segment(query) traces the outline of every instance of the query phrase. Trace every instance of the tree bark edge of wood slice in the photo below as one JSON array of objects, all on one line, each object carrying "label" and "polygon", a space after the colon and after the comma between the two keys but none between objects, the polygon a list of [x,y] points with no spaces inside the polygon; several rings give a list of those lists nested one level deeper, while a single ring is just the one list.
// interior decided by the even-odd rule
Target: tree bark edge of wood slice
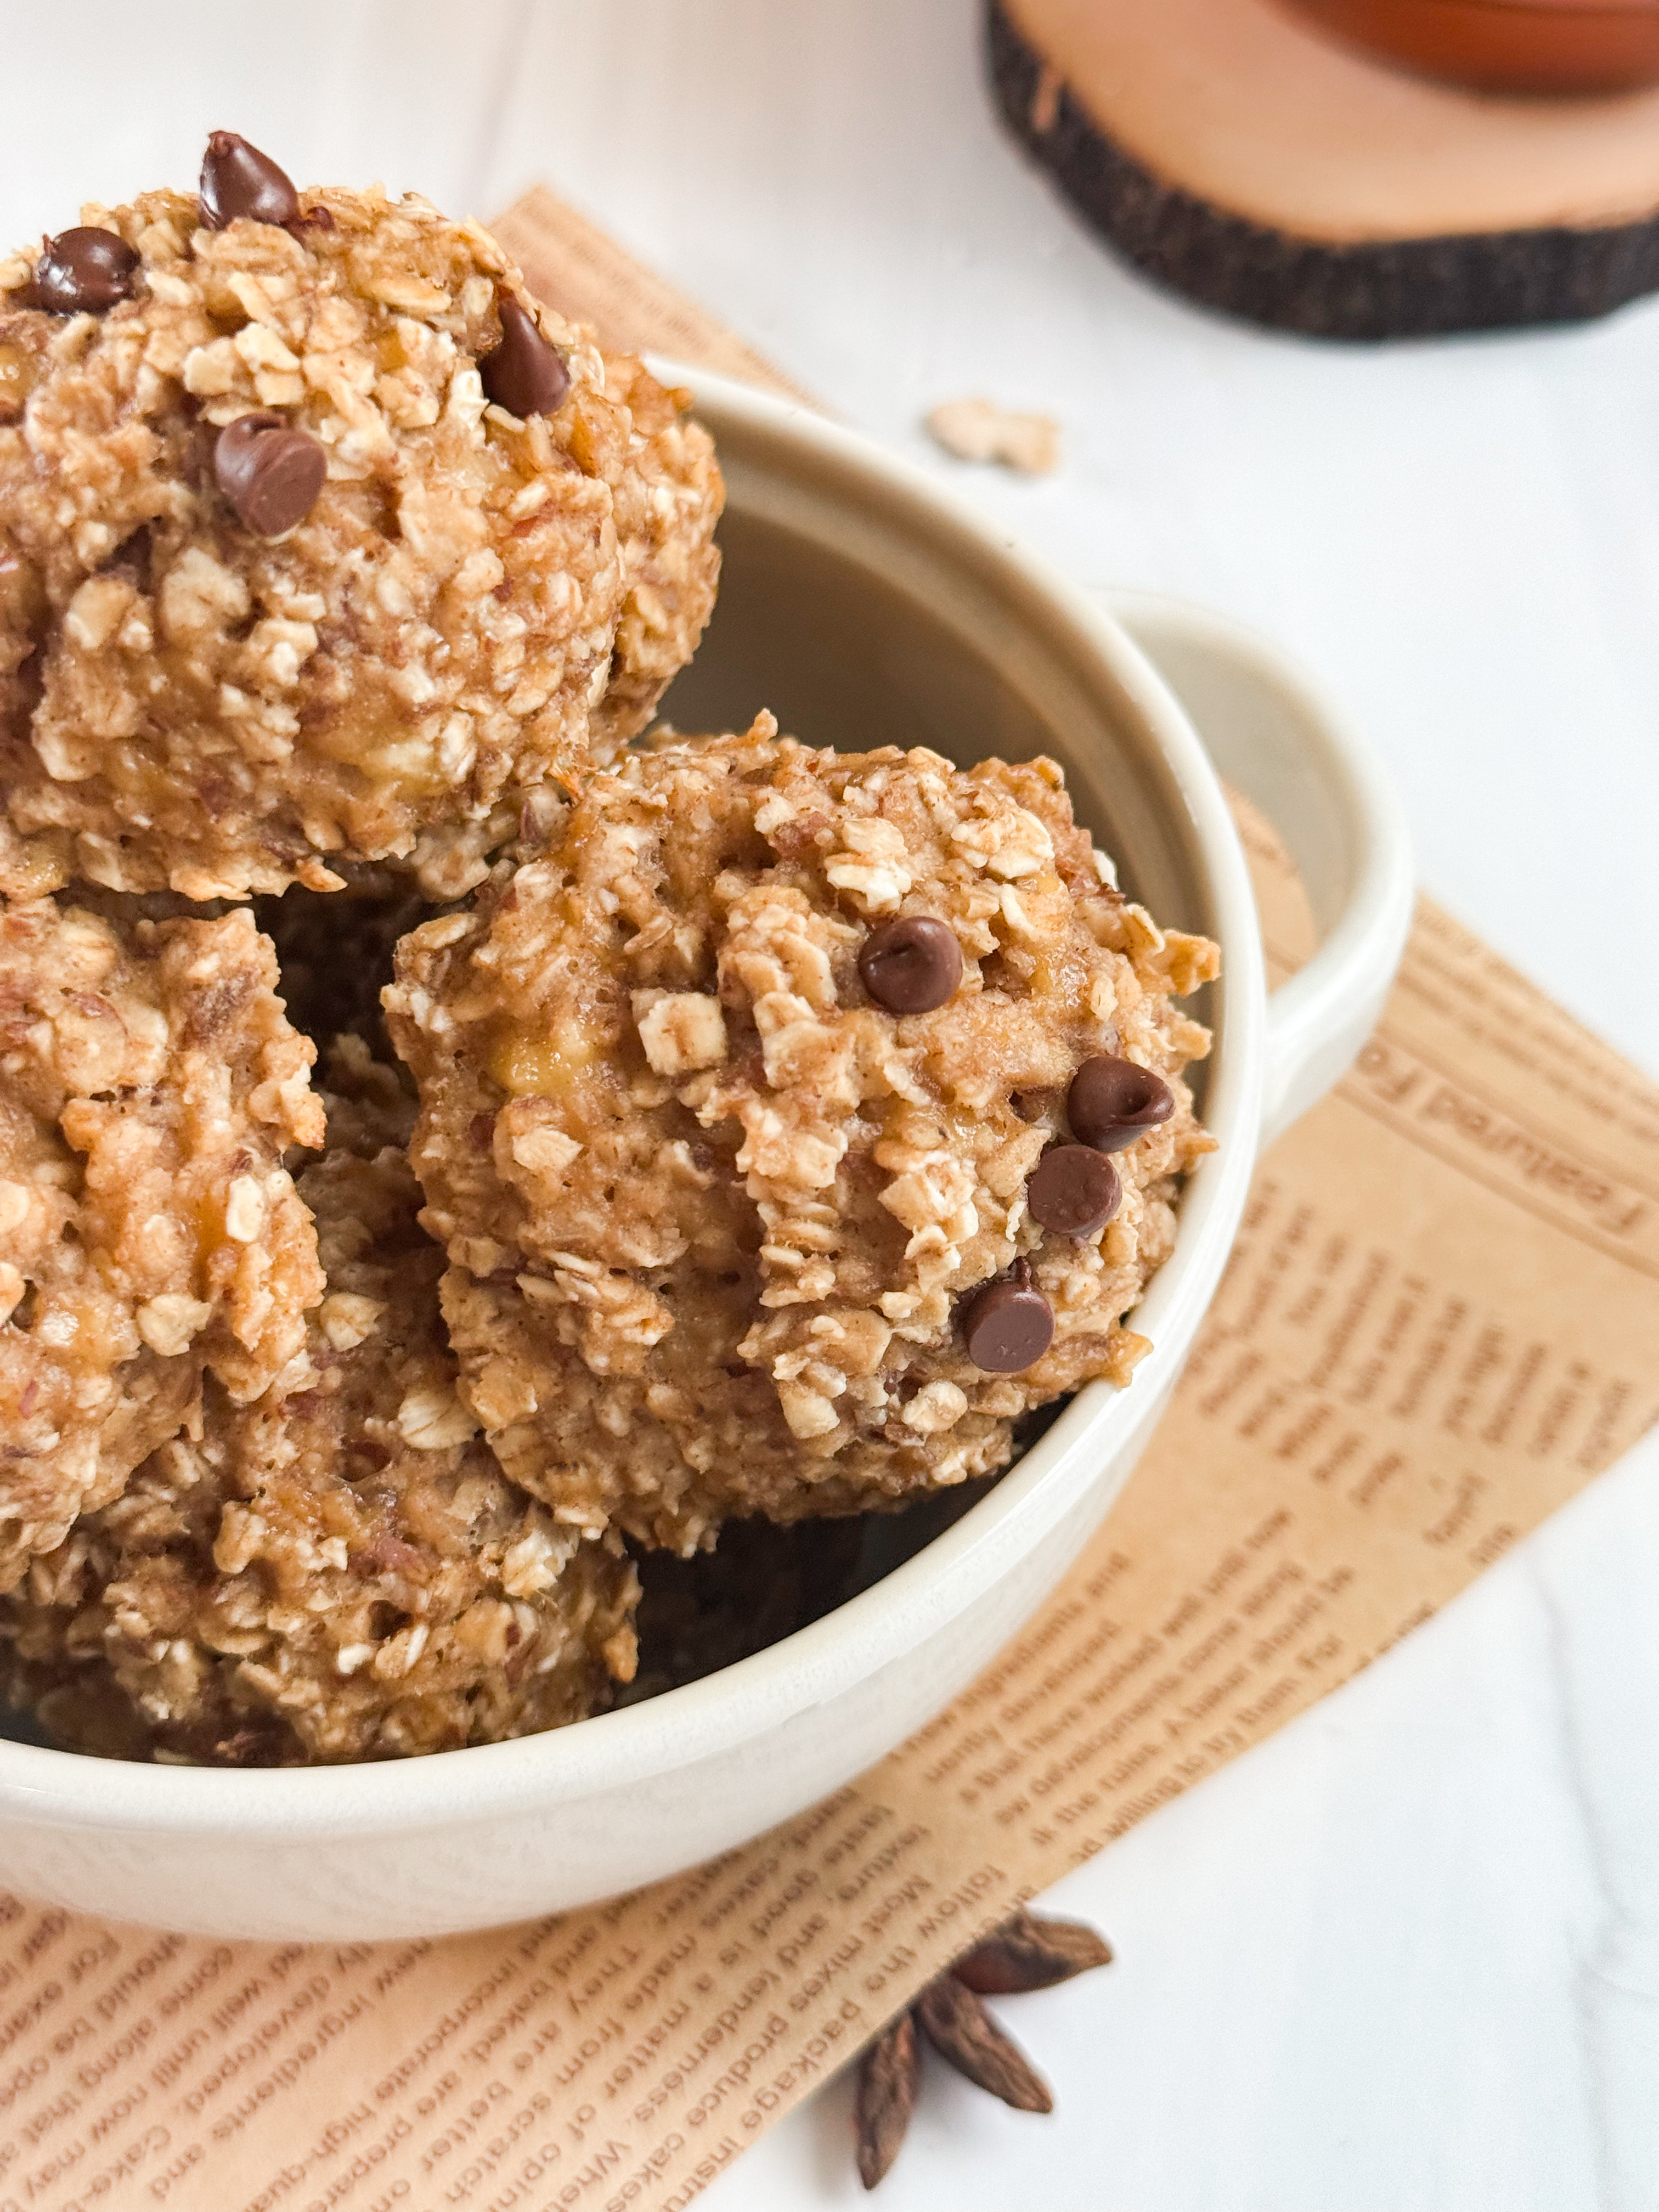
[{"label": "tree bark edge of wood slice", "polygon": [[[1614,221],[1526,222],[1514,228],[1431,229],[1343,239],[1318,236],[1316,216],[1305,230],[1260,219],[1206,195],[1177,173],[1166,143],[1157,168],[1127,145],[1102,110],[1112,106],[1111,89],[1073,82],[1062,59],[1044,51],[1038,27],[1047,0],[985,0],[985,58],[995,103],[1010,130],[1091,227],[1138,270],[1203,306],[1265,326],[1332,340],[1376,341],[1595,319],[1659,288],[1659,161],[1656,161],[1651,206]],[[1139,0],[1095,0],[1097,6],[1136,5]],[[1288,37],[1306,37],[1299,25],[1289,24]]]}]

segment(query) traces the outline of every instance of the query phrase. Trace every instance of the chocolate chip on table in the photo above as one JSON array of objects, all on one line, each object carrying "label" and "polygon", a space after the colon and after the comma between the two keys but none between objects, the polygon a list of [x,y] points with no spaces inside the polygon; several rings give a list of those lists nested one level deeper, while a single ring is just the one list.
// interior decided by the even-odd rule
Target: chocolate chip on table
[{"label": "chocolate chip on table", "polygon": [[889,1011],[902,1015],[926,1012],[940,1006],[953,996],[962,980],[962,957],[956,934],[947,924],[930,916],[902,916],[872,931],[857,957],[860,975],[872,999]]},{"label": "chocolate chip on table", "polygon": [[240,217],[282,227],[294,222],[300,215],[298,195],[289,177],[270,158],[236,133],[214,131],[210,136],[199,179],[199,196],[203,218],[210,228],[221,229]]},{"label": "chocolate chip on table", "polygon": [[562,404],[571,382],[568,364],[554,345],[542,334],[531,314],[509,292],[498,289],[496,304],[501,326],[501,342],[478,362],[485,396],[492,404],[520,418],[554,413]]},{"label": "chocolate chip on table", "polygon": [[326,454],[319,441],[290,426],[282,415],[271,410],[253,410],[235,419],[220,432],[214,448],[214,469],[218,485],[248,529],[263,538],[279,538],[306,518],[321,489],[326,476]]},{"label": "chocolate chip on table", "polygon": [[1117,1210],[1121,1196],[1121,1179],[1109,1158],[1087,1145],[1055,1146],[1044,1154],[1027,1181],[1027,1207],[1034,1221],[1056,1234],[1075,1239],[1087,1238],[1109,1221]]},{"label": "chocolate chip on table", "polygon": [[1053,1339],[1055,1318],[1048,1300],[1032,1285],[1029,1263],[1018,1261],[1012,1275],[992,1281],[975,1296],[962,1316],[962,1329],[969,1356],[983,1371],[1017,1374],[1032,1365],[1046,1352]]},{"label": "chocolate chip on table", "polygon": [[77,225],[47,240],[33,273],[33,305],[49,313],[103,313],[131,295],[133,278],[140,265],[139,252],[116,234],[102,228]]},{"label": "chocolate chip on table", "polygon": [[1097,1054],[1085,1060],[1075,1073],[1067,1095],[1066,1111],[1073,1133],[1083,1144],[1107,1154],[1127,1147],[1148,1130],[1168,1121],[1174,1110],[1174,1096],[1160,1076],[1131,1060],[1111,1054]]}]

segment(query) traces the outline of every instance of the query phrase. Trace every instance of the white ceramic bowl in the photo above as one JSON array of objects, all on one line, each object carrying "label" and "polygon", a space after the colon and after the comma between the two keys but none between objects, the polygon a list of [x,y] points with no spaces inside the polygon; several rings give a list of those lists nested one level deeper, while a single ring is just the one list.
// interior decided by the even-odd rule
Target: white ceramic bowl
[{"label": "white ceramic bowl", "polygon": [[1201,1107],[1220,1144],[1187,1187],[1176,1245],[1135,1321],[1156,1346],[1125,1392],[1091,1386],[987,1498],[888,1577],[807,1630],[698,1684],[542,1737],[403,1763],[253,1773],[117,1764],[0,1741],[0,1884],[77,1908],[171,1928],[265,1938],[357,1939],[477,1928],[569,1906],[666,1875],[764,1831],[873,1763],[945,1705],[1018,1629],[1060,1577],[1129,1473],[1179,1373],[1229,1254],[1260,1145],[1334,1080],[1369,1031],[1396,963],[1408,918],[1411,872],[1387,791],[1293,678],[1236,632],[1162,603],[1126,608],[1143,641],[1200,705],[1224,771],[1267,805],[1306,871],[1325,938],[1311,965],[1269,1000],[1247,872],[1212,762],[1170,690],[1125,629],[913,470],[808,411],[715,378],[680,371],[718,439],[729,486],[726,583],[708,640],[668,704],[679,727],[732,726],[767,703],[796,735],[853,748],[921,741],[961,760],[1048,750],[1066,765],[1079,816],[1119,860],[1125,884],[1164,921],[1217,936],[1226,963],[1202,1011],[1217,1030]]}]

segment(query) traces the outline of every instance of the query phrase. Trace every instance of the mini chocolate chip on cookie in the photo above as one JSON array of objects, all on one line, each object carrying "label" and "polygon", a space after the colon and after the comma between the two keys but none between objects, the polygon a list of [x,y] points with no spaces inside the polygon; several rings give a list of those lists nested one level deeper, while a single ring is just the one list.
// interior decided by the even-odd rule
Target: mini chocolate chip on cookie
[{"label": "mini chocolate chip on cookie", "polygon": [[902,916],[871,932],[858,956],[859,972],[870,997],[887,1010],[902,1015],[929,1012],[943,1005],[955,994],[962,977],[962,956],[956,935],[947,924],[928,916]]},{"label": "mini chocolate chip on cookie", "polygon": [[1073,1133],[1081,1143],[1103,1153],[1115,1152],[1134,1143],[1142,1134],[1170,1120],[1176,1103],[1169,1087],[1155,1073],[1124,1058],[1098,1054],[1082,1061],[1067,1091],[1066,1110]]},{"label": "mini chocolate chip on cookie", "polygon": [[510,293],[498,289],[496,303],[501,325],[501,342],[477,363],[484,391],[490,402],[520,418],[555,413],[562,404],[570,386],[570,372],[562,356],[538,329],[532,317]]},{"label": "mini chocolate chip on cookie", "polygon": [[235,419],[221,431],[214,447],[214,470],[218,484],[246,527],[259,537],[274,538],[283,535],[307,516],[326,478],[327,457],[320,441],[289,426],[283,416],[272,410],[253,410]]},{"label": "mini chocolate chip on cookie", "polygon": [[1026,1182],[1027,1207],[1034,1221],[1056,1234],[1079,1240],[1090,1237],[1107,1224],[1116,1212],[1122,1197],[1120,1179],[1109,1159],[1091,1146],[1075,1144],[1057,1146],[1045,1153]]},{"label": "mini chocolate chip on cookie", "polygon": [[1054,1316],[1048,1300],[1032,1284],[1029,1263],[1021,1261],[1010,1276],[992,1281],[970,1301],[961,1320],[968,1354],[982,1370],[998,1373],[1018,1373],[1031,1366],[1048,1351],[1054,1333]]},{"label": "mini chocolate chip on cookie", "polygon": [[117,234],[98,227],[77,226],[47,240],[33,275],[33,304],[51,313],[103,313],[131,294],[133,277],[140,265],[140,254]]},{"label": "mini chocolate chip on cookie", "polygon": [[239,217],[277,226],[288,226],[300,216],[298,196],[291,179],[273,161],[236,133],[214,131],[210,136],[199,179],[199,198],[204,221],[210,229],[223,229]]}]

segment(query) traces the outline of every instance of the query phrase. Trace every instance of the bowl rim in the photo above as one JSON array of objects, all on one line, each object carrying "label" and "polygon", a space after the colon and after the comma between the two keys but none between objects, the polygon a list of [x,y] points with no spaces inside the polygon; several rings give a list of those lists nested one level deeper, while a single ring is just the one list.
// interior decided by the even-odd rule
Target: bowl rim
[{"label": "bowl rim", "polygon": [[697,413],[716,430],[793,454],[920,535],[935,555],[1000,581],[1108,680],[1155,744],[1186,807],[1224,957],[1206,1120],[1220,1146],[1198,1164],[1182,1194],[1175,1248],[1135,1312],[1153,1344],[1127,1390],[1090,1383],[985,1498],[905,1562],[812,1625],[699,1680],[561,1729],[417,1759],[277,1769],[225,1769],[122,1761],[0,1739],[0,1820],[81,1832],[295,1840],[461,1826],[555,1802],[562,1808],[703,1763],[832,1700],[911,1651],[969,1608],[1075,1505],[1104,1465],[1136,1448],[1162,1409],[1230,1255],[1257,1155],[1266,1052],[1266,992],[1260,933],[1246,862],[1216,773],[1184,711],[1124,629],[1062,575],[918,466],[808,407],[707,371],[670,362],[659,370],[694,392]]}]

